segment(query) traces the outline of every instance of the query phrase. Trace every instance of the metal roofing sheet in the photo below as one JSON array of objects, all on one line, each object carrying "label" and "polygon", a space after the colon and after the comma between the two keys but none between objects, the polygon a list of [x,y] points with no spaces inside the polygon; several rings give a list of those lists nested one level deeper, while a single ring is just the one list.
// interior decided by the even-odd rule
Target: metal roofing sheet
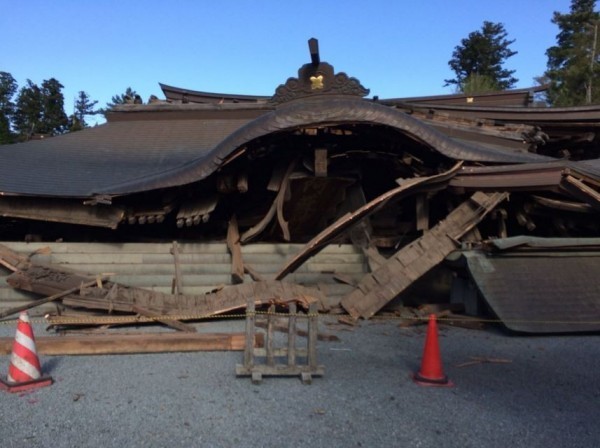
[{"label": "metal roofing sheet", "polygon": [[600,252],[586,252],[585,254],[561,253],[532,256],[515,254],[498,256],[490,256],[481,252],[471,251],[465,253],[469,271],[483,297],[506,327],[515,331],[531,333],[557,333],[595,331],[600,330],[600,278],[597,274],[600,270]]}]

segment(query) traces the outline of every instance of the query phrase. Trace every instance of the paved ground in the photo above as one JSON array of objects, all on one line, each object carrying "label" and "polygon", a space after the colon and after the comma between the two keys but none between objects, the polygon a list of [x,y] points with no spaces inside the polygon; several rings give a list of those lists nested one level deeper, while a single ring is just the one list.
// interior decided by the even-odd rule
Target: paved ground
[{"label": "paved ground", "polygon": [[[364,322],[351,332],[328,328],[340,337],[341,342],[319,342],[319,363],[325,365],[326,375],[305,386],[295,378],[266,378],[261,385],[253,385],[249,379],[235,378],[235,365],[243,360],[240,352],[186,353],[122,356],[41,357],[44,372],[52,375],[56,382],[53,386],[22,395],[3,393],[0,397],[0,438],[2,447],[176,447],[180,446],[225,447],[395,447],[598,447],[600,404],[600,347],[598,335],[526,337],[510,335],[495,328],[481,331],[440,326],[440,342],[445,371],[455,384],[454,388],[426,388],[415,385],[409,376],[420,366],[426,327],[401,329],[396,321]],[[243,321],[230,321],[198,325],[203,331],[242,330]],[[459,367],[474,356],[510,359],[506,364],[485,363]],[[14,336],[14,325],[0,325],[0,336]],[[0,356],[1,376],[7,373],[9,356]],[[36,336],[44,334],[44,324],[35,324]]]}]

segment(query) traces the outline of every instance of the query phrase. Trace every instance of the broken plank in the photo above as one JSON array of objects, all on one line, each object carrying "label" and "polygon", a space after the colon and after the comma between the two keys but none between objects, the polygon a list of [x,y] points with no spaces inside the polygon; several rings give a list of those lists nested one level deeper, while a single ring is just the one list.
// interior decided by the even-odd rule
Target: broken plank
[{"label": "broken plank", "polygon": [[[199,333],[195,334],[185,333],[149,333],[137,334],[109,333],[101,335],[90,335],[43,337],[36,338],[36,349],[39,354],[48,355],[88,355],[178,352],[243,350],[245,345],[245,333]],[[11,354],[13,338],[0,338],[0,354]],[[260,345],[260,341],[255,339],[255,344]]]}]

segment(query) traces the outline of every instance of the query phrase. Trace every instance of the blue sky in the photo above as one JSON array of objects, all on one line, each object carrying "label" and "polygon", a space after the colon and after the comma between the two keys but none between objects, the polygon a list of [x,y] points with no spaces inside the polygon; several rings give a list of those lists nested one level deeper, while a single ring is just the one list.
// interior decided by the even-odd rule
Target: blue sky
[{"label": "blue sky", "polygon": [[557,27],[550,22],[554,11],[569,12],[571,0],[429,0],[311,1],[231,0],[208,1],[202,0],[94,0],[0,0],[0,70],[11,73],[21,88],[29,78],[35,83],[54,77],[64,85],[65,109],[70,115],[78,91],[84,90],[101,106],[130,86],[146,101],[151,94],[163,98],[158,82],[179,87],[210,92],[271,95],[279,84],[296,75],[299,67],[310,60],[307,41],[311,36],[319,39],[321,59],[333,65],[336,71],[358,78],[365,87],[381,98],[433,95],[453,93],[451,87],[443,87],[445,79],[454,77],[448,66],[454,47],[471,32],[480,29],[484,20],[503,23],[518,54],[507,61],[506,68],[515,70],[519,88],[534,85],[533,78],[542,74],[546,67],[545,50],[556,43]]}]

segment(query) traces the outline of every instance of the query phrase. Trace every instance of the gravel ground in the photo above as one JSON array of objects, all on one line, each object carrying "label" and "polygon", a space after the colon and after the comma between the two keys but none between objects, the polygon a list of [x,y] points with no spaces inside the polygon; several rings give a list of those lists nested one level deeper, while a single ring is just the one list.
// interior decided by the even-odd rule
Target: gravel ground
[{"label": "gravel ground", "polygon": [[[402,329],[395,320],[362,322],[350,332],[326,323],[331,318],[322,318],[322,328],[339,336],[340,342],[318,342],[319,364],[325,365],[325,376],[306,386],[295,378],[265,378],[261,385],[253,385],[249,378],[235,378],[235,365],[242,361],[242,352],[216,352],[105,356],[40,356],[44,373],[54,376],[53,386],[20,394],[0,393],[0,435],[2,447],[197,447],[396,447],[597,447],[600,439],[600,382],[600,349],[598,335],[519,337],[493,328],[481,331],[440,326],[440,342],[445,372],[456,385],[451,388],[419,387],[409,377],[420,366],[426,327]],[[243,331],[243,321],[224,321],[198,324],[199,331]],[[459,367],[474,356],[510,359],[510,364],[484,363]],[[0,336],[14,336],[15,325],[0,325]],[[1,376],[7,375],[9,356],[0,356]],[[33,324],[37,337],[45,333],[43,322]]]}]

